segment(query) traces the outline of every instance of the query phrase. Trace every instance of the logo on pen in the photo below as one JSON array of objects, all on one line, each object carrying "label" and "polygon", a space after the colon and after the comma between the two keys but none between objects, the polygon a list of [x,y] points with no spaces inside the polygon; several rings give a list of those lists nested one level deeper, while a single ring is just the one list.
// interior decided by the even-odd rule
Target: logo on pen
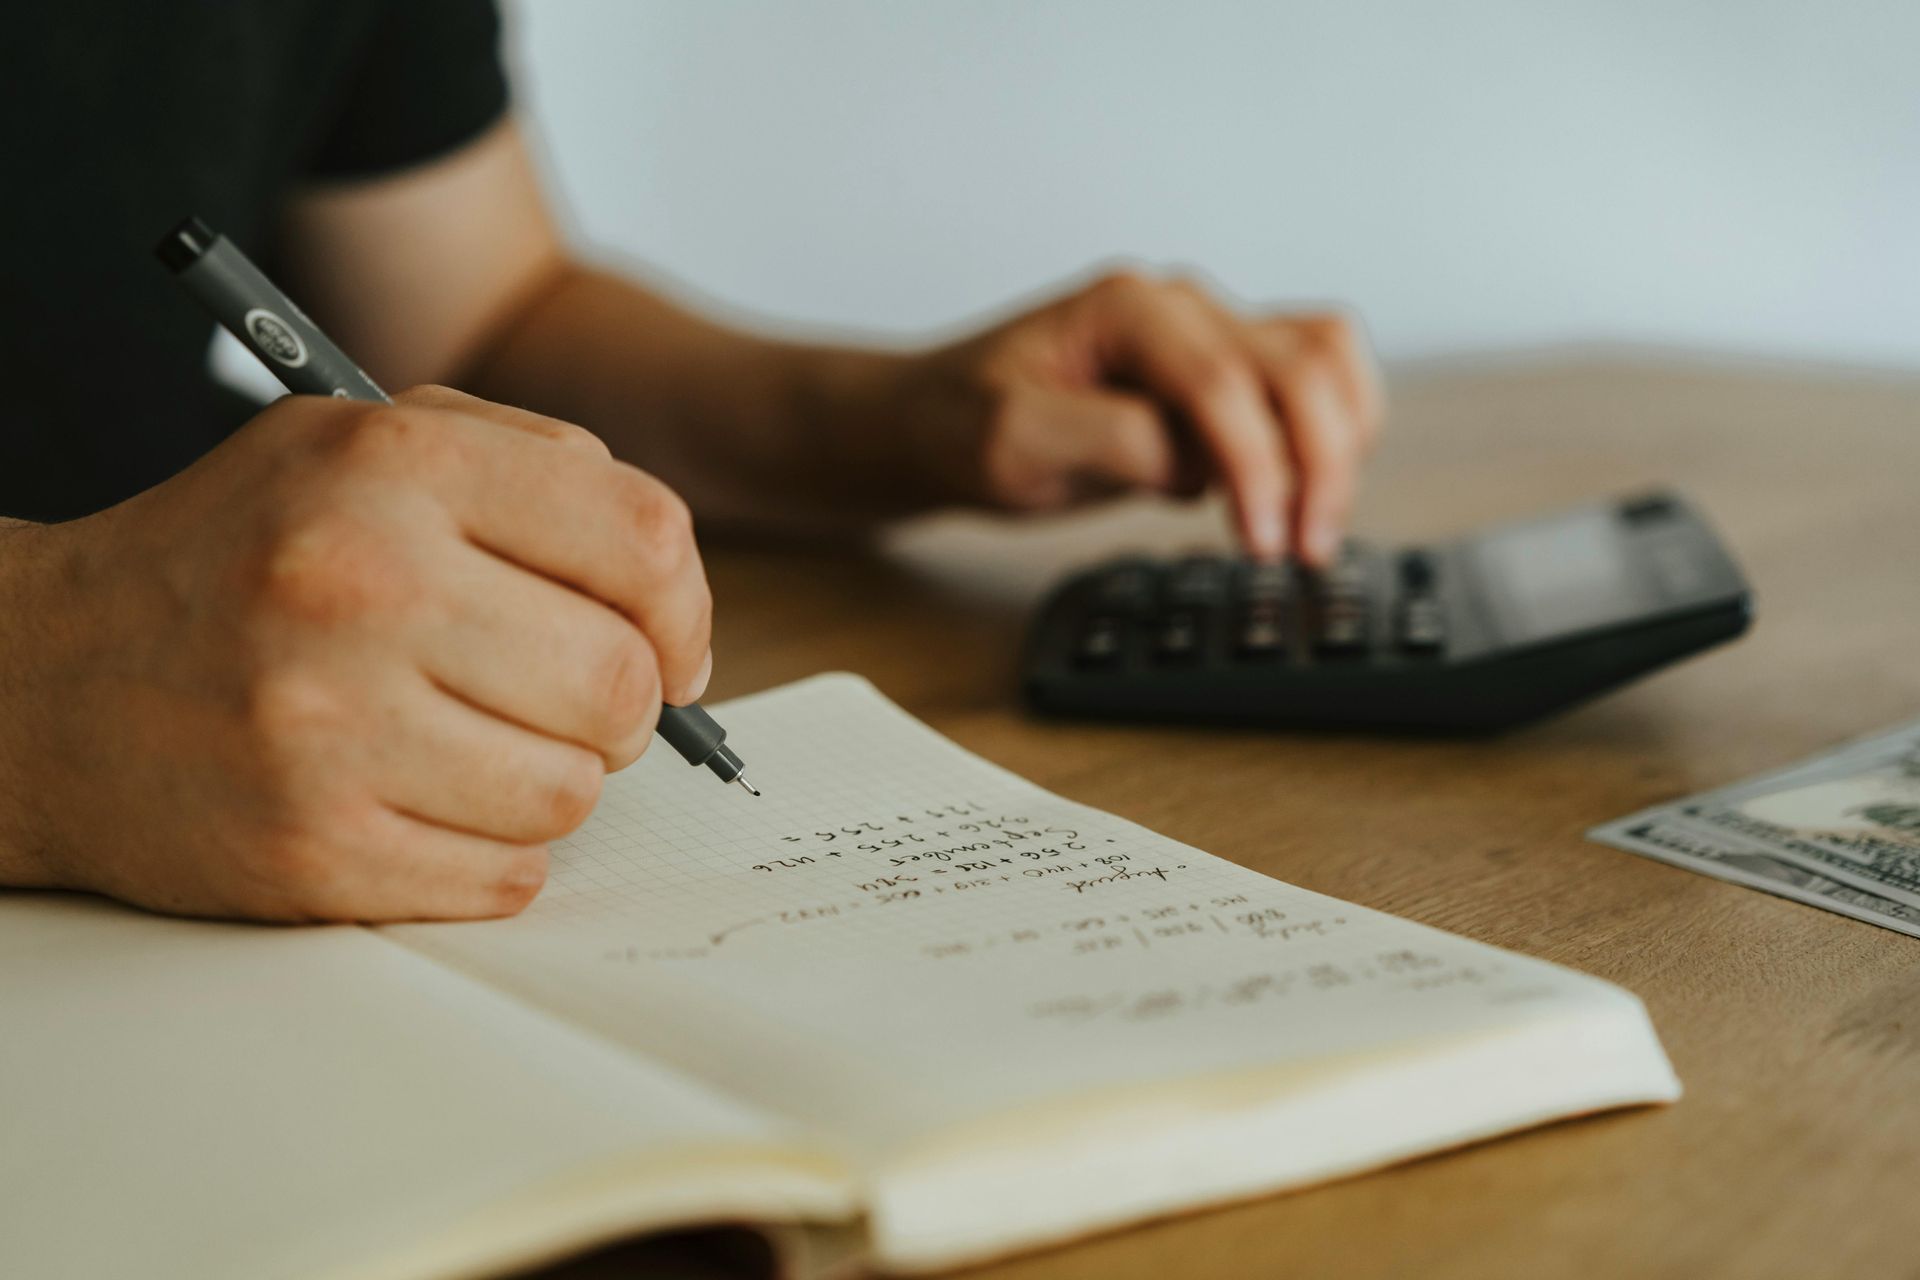
[{"label": "logo on pen", "polygon": [[307,363],[308,351],[298,335],[278,316],[263,308],[254,308],[244,315],[244,326],[260,351],[286,367],[297,368]]}]

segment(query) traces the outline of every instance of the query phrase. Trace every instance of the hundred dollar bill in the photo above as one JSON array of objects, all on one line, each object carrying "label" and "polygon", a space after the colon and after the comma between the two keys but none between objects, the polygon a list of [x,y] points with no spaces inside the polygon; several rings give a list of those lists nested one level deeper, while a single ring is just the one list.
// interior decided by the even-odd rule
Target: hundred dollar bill
[{"label": "hundred dollar bill", "polygon": [[1638,815],[1595,828],[1588,834],[1592,839],[1697,872],[1920,937],[1920,910],[1773,856],[1759,846],[1657,811],[1650,816]]},{"label": "hundred dollar bill", "polygon": [[1910,932],[1910,921],[1920,917],[1920,720],[1848,744],[1781,770],[1630,816],[1588,833],[1595,839]]},{"label": "hundred dollar bill", "polygon": [[1920,908],[1920,726],[1902,734],[1888,735],[1865,749],[1855,747],[1831,762],[1815,761],[1772,777],[1738,785],[1679,803],[1673,812],[1694,824],[1755,842],[1776,856],[1832,878]]}]

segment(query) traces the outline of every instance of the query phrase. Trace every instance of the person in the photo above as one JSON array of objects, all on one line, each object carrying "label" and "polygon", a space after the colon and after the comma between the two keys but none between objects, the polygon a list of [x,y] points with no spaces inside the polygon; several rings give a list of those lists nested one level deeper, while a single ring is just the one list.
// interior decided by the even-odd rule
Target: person
[{"label": "person", "polygon": [[[282,0],[274,5],[74,0],[14,13],[0,68],[16,105],[0,128],[11,194],[1,215],[7,399],[0,454],[0,885],[90,890],[162,912],[282,921],[485,917],[519,911],[543,884],[547,844],[586,819],[603,778],[645,750],[661,703],[696,700],[708,681],[710,600],[694,532],[842,535],[937,505],[1049,511],[1128,490],[1190,495],[1217,481],[1250,552],[1323,561],[1337,544],[1383,405],[1374,366],[1356,323],[1336,312],[1243,315],[1192,281],[1121,270],[938,349],[894,353],[776,341],[721,326],[566,251],[509,108],[496,14],[485,0]],[[290,396],[246,417],[205,372],[209,325],[150,256],[160,234],[190,212],[232,235],[384,387],[410,387],[389,406]]]}]

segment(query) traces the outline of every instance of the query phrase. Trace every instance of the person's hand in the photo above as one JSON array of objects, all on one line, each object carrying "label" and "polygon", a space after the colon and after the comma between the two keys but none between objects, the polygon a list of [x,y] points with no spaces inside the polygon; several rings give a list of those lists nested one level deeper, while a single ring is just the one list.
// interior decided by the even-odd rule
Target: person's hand
[{"label": "person's hand", "polygon": [[1018,510],[1045,510],[1128,489],[1192,495],[1216,479],[1231,496],[1239,538],[1256,555],[1295,554],[1319,564],[1335,554],[1353,502],[1359,471],[1379,432],[1385,404],[1367,338],[1351,318],[1336,312],[1243,316],[1188,280],[1121,272],[948,348],[908,362],[905,381],[922,429],[945,435],[924,452],[940,466],[968,476],[968,498]]},{"label": "person's hand", "polygon": [[13,527],[0,544],[0,863],[14,883],[86,889],[172,913],[279,920],[364,920],[498,916],[523,908],[544,883],[547,842],[578,826],[594,806],[605,770],[628,764],[646,748],[662,701],[692,702],[708,679],[710,598],[686,506],[660,482],[611,458],[594,436],[568,424],[429,387],[387,406],[297,396],[281,400],[186,472],[116,508],[66,525]]}]

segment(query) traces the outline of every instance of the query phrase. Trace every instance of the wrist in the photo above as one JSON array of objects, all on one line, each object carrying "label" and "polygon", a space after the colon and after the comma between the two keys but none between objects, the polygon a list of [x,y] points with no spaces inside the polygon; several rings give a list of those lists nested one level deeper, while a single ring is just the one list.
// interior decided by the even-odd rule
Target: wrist
[{"label": "wrist", "polygon": [[46,686],[55,679],[50,659],[65,649],[61,581],[76,576],[65,526],[50,526],[0,519],[0,635],[0,888],[61,888],[66,880],[55,869],[50,837],[41,818],[42,783],[32,775],[37,741],[47,728],[36,708],[45,701]]},{"label": "wrist", "polygon": [[967,500],[972,492],[973,451],[967,447],[966,432],[982,411],[965,387],[947,375],[937,353],[833,348],[796,349],[793,403],[797,406],[802,437],[819,443],[837,475],[846,479],[849,497],[865,508],[895,515]]}]

